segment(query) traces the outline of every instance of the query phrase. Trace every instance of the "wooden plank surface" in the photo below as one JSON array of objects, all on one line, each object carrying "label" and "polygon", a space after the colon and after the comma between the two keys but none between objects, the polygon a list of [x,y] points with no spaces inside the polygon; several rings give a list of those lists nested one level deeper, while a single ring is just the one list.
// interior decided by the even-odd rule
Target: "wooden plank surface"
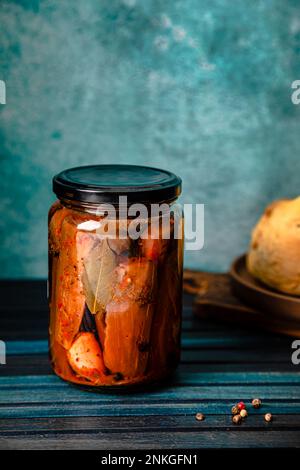
[{"label": "wooden plank surface", "polygon": [[[223,447],[300,447],[300,367],[291,363],[291,338],[276,334],[248,331],[238,326],[225,326],[211,321],[194,318],[192,310],[192,298],[186,295],[184,305],[182,347],[182,363],[170,383],[143,392],[127,393],[84,391],[80,388],[67,384],[52,374],[47,357],[47,335],[48,313],[46,299],[46,283],[42,281],[9,281],[0,283],[0,339],[7,341],[7,365],[0,365],[0,449],[44,449],[145,449]],[[249,403],[254,396],[259,396],[263,401],[263,405],[258,411],[248,407],[250,417],[240,426],[234,426],[231,421],[230,410],[232,405],[241,399]],[[273,423],[266,423],[263,418],[265,412],[273,412],[274,418]],[[202,422],[195,421],[195,414],[198,410],[206,414],[206,419]]]}]

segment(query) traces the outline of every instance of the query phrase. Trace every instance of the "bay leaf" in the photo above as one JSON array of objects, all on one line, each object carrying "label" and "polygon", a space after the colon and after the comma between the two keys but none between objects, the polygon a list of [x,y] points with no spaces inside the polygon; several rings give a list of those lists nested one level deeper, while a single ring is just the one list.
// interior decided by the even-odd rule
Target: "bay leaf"
[{"label": "bay leaf", "polygon": [[93,247],[88,256],[84,261],[84,271],[82,277],[82,282],[86,299],[86,302],[90,311],[94,314],[104,312],[107,304],[111,299],[116,276],[115,269],[117,265],[117,258],[114,252],[110,248],[107,239],[103,239]]}]

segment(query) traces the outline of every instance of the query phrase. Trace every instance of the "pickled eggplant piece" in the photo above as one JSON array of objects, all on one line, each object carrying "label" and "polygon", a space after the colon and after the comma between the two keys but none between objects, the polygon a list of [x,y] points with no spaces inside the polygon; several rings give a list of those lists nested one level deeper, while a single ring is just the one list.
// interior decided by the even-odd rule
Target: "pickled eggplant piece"
[{"label": "pickled eggplant piece", "polygon": [[49,285],[49,306],[50,310],[49,329],[50,341],[55,332],[56,310],[56,293],[57,273],[58,259],[58,255],[55,256],[51,256],[49,260],[49,274],[50,272],[49,280],[50,278]]},{"label": "pickled eggplant piece", "polygon": [[[118,373],[127,378],[131,378],[139,376],[145,373],[148,361],[150,336],[155,304],[153,296],[155,292],[157,274],[155,265],[151,261],[139,259],[128,259],[127,263],[120,266],[116,269],[118,280],[114,290],[113,299],[106,307],[105,324],[98,328],[99,337],[100,337],[103,349],[103,357],[105,365],[113,374]],[[100,321],[96,320],[97,327]]]},{"label": "pickled eggplant piece", "polygon": [[83,262],[95,243],[95,238],[93,234],[78,231],[72,218],[66,217],[62,224],[61,250],[57,266],[56,297],[55,339],[66,349],[70,348],[75,337],[79,330],[84,311],[85,303],[85,298],[81,281],[81,275],[83,271]]},{"label": "pickled eggplant piece", "polygon": [[56,270],[60,247],[61,232],[61,228],[63,220],[69,213],[69,211],[61,206],[59,202],[56,202],[52,207],[49,213],[49,232],[48,236],[49,242],[49,289],[50,297],[49,295],[50,308],[55,303],[54,301],[56,286]]},{"label": "pickled eggplant piece", "polygon": [[115,270],[117,277],[117,281],[114,287],[113,296],[113,300],[121,299],[122,300],[130,299],[135,301],[141,305],[147,304],[153,302],[157,284],[157,265],[151,261],[144,258],[130,258],[118,265],[118,266]]},{"label": "pickled eggplant piece", "polygon": [[52,208],[52,209],[49,213],[49,244],[50,254],[54,253],[56,256],[59,252],[60,248],[62,224],[65,218],[70,215],[70,211],[66,208],[62,206],[57,202]]},{"label": "pickled eggplant piece", "polygon": [[49,328],[50,340],[55,330],[56,311],[57,301],[56,302],[57,296],[56,288],[57,282],[57,270],[59,257],[61,238],[61,229],[62,223],[65,217],[71,213],[58,202],[56,202],[52,207],[49,213],[49,286],[49,297],[50,317]]},{"label": "pickled eggplant piece", "polygon": [[71,368],[67,357],[67,350],[56,341],[52,339],[51,344],[51,360],[53,367],[58,375],[66,379],[70,379],[75,376]]},{"label": "pickled eggplant piece", "polygon": [[180,356],[179,344],[180,340],[181,309],[182,273],[181,265],[178,261],[178,251],[183,250],[181,245],[177,250],[173,250],[165,264],[160,277],[160,285],[157,294],[158,300],[151,335],[151,354],[149,368],[154,370],[159,367],[171,370],[178,363]]},{"label": "pickled eggplant piece", "polygon": [[141,239],[141,243],[142,255],[146,258],[153,261],[163,261],[169,249],[170,244],[170,240],[174,237],[174,231],[173,224],[166,226],[162,222],[162,220],[159,220],[159,224],[150,224],[143,234]]},{"label": "pickled eggplant piece", "polygon": [[152,304],[140,306],[133,301],[113,301],[107,306],[105,335],[103,353],[104,362],[107,368],[113,373],[118,373],[127,378],[132,378],[144,374],[147,365],[149,353],[149,346],[151,327],[154,308]]},{"label": "pickled eggplant piece", "polygon": [[100,346],[93,333],[83,332],[78,334],[67,354],[70,365],[77,374],[91,381],[96,381],[105,375],[105,367],[103,361],[102,352]]}]

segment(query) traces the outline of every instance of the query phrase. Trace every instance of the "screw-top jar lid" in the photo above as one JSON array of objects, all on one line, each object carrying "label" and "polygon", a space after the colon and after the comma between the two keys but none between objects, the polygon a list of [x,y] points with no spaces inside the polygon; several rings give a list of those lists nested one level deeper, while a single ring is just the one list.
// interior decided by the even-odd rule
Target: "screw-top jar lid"
[{"label": "screw-top jar lid", "polygon": [[151,167],[130,165],[91,165],[67,169],[54,176],[53,181],[53,190],[57,197],[65,199],[95,204],[96,203],[110,202],[114,203],[118,202],[120,196],[127,196],[128,202],[157,202],[175,199],[181,192],[181,178],[168,171]]}]

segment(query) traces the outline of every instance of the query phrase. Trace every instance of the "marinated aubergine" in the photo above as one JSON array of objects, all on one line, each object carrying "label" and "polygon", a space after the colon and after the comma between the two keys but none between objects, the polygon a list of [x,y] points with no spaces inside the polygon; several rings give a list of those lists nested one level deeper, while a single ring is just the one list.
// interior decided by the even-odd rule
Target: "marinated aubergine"
[{"label": "marinated aubergine", "polygon": [[125,377],[132,378],[143,375],[146,370],[149,352],[149,343],[154,310],[155,308],[154,293],[156,292],[157,274],[156,266],[150,261],[139,258],[132,258],[123,263],[116,268],[118,280],[115,285],[112,300],[107,304],[106,309],[104,335],[102,339],[100,330],[100,337],[102,340],[104,355],[104,362],[110,371],[121,374]]},{"label": "marinated aubergine", "polygon": [[55,338],[64,348],[69,349],[75,337],[79,330],[85,306],[85,298],[81,278],[83,270],[83,262],[95,242],[93,236],[87,233],[78,231],[72,217],[67,217],[62,221],[61,242],[61,248],[57,266],[56,283],[56,305],[57,309],[55,323]]}]

